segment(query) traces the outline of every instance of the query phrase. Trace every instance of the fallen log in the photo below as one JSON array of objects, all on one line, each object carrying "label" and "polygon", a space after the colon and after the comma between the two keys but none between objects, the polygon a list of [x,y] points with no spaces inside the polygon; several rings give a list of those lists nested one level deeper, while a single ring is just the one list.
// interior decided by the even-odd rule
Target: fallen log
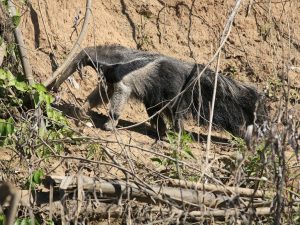
[{"label": "fallen log", "polygon": [[99,192],[103,194],[116,196],[120,197],[129,195],[132,199],[135,198],[139,198],[144,201],[148,201],[152,198],[156,200],[171,201],[182,202],[186,204],[197,205],[201,205],[203,204],[209,207],[215,207],[231,199],[229,197],[219,196],[212,193],[204,193],[200,191],[192,190],[188,189],[169,187],[151,185],[151,189],[149,189],[132,182],[128,183],[124,181],[114,180],[107,180],[92,178],[85,176],[80,176],[76,177],[74,176],[66,177],[56,176],[52,176],[47,178],[53,180],[55,184],[60,185],[60,190],[75,190],[77,187],[78,179],[81,179],[82,185],[82,189],[86,191],[95,191]]}]

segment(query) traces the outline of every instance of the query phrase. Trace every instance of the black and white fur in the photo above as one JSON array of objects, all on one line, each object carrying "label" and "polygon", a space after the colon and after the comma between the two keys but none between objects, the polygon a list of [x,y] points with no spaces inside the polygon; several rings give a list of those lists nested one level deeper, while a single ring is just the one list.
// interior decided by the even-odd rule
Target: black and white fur
[{"label": "black and white fur", "polygon": [[[110,100],[110,120],[103,126],[107,130],[111,130],[118,124],[118,120],[129,98],[133,97],[144,103],[148,114],[151,118],[150,122],[158,131],[160,136],[166,132],[166,118],[170,121],[173,128],[177,131],[183,128],[182,120],[188,115],[192,115],[198,122],[203,124],[208,121],[213,91],[215,73],[210,69],[206,69],[197,80],[198,74],[205,68],[204,65],[191,63],[183,61],[160,54],[130,49],[125,47],[114,45],[91,47],[83,49],[74,59],[54,85],[55,90],[71,75],[80,67],[91,66],[101,74],[106,82],[108,87],[107,93],[102,87],[100,92],[98,85],[91,93],[87,99],[85,106],[86,109]],[[255,117],[255,112],[258,113],[256,118],[260,120],[260,113],[264,114],[263,106],[260,102],[261,96],[254,88],[219,74],[213,122],[217,126],[223,128],[237,136],[243,136],[247,126],[253,124]]]}]

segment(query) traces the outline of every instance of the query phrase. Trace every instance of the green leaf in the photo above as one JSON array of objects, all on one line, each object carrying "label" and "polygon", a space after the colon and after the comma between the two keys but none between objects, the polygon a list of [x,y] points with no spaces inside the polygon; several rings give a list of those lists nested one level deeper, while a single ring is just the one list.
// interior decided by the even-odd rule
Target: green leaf
[{"label": "green leaf", "polygon": [[49,118],[54,120],[54,110],[50,108],[48,108],[47,111],[47,115]]},{"label": "green leaf", "polygon": [[61,113],[62,112],[57,111],[51,107],[49,106],[50,107],[46,107],[46,110],[48,118],[54,121],[55,122],[65,125],[69,124],[68,123],[66,119]]},{"label": "green leaf", "polygon": [[7,121],[3,119],[0,119],[0,136],[2,137],[6,137],[14,132],[14,120],[11,118],[10,117]]},{"label": "green leaf", "polygon": [[20,15],[16,15],[12,17],[13,24],[15,27],[19,27],[18,26],[20,23],[21,19]]},{"label": "green leaf", "polygon": [[185,148],[184,151],[183,151],[187,158],[188,157],[195,158],[190,148]]},{"label": "green leaf", "polygon": [[8,85],[7,83],[7,87],[10,87],[15,86],[17,81],[15,80],[9,80]]},{"label": "green leaf", "polygon": [[4,70],[0,68],[0,80],[5,80],[6,78],[6,73],[8,73]]},{"label": "green leaf", "polygon": [[45,138],[47,134],[47,129],[44,127],[40,127],[38,131],[38,133],[40,137]]},{"label": "green leaf", "polygon": [[20,98],[18,98],[14,96],[10,96],[11,100],[10,98],[10,105],[13,106],[22,106],[23,102],[24,101]]},{"label": "green leaf", "polygon": [[14,131],[14,121],[11,117],[7,120],[6,131],[6,135],[9,135],[13,133]]},{"label": "green leaf", "polygon": [[18,218],[15,222],[14,225],[21,225],[21,219]]},{"label": "green leaf", "polygon": [[27,188],[31,188],[34,189],[37,185],[41,183],[42,179],[43,175],[44,177],[44,173],[40,168],[39,170],[33,171],[33,172],[28,178],[26,184],[25,184]]},{"label": "green leaf", "polygon": [[42,180],[42,178],[44,175],[43,171],[40,169],[36,171],[33,173],[33,183],[36,184],[40,184]]},{"label": "green leaf", "polygon": [[44,99],[47,105],[49,105],[55,101],[55,98],[52,96],[48,94],[45,94]]},{"label": "green leaf", "polygon": [[47,90],[44,85],[40,84],[35,84],[34,83],[33,88],[39,92],[45,92],[43,93],[47,92]]},{"label": "green leaf", "polygon": [[55,225],[55,224],[52,220],[48,220],[47,223],[47,225]]},{"label": "green leaf", "polygon": [[15,82],[16,80],[16,79],[10,71],[7,71],[3,69],[0,69],[0,80],[11,82]]},{"label": "green leaf", "polygon": [[31,219],[29,218],[24,218],[23,220],[22,218],[21,225],[31,225]]},{"label": "green leaf", "polygon": [[0,225],[2,225],[6,224],[5,219],[5,215],[1,214],[0,215]]},{"label": "green leaf", "polygon": [[40,102],[40,94],[37,92],[36,91],[33,95],[33,97],[35,108],[37,107]]},{"label": "green leaf", "polygon": [[28,85],[24,82],[22,82],[16,81],[15,86],[16,89],[22,92],[25,92],[29,90],[30,89],[29,86],[30,85]]},{"label": "green leaf", "polygon": [[14,75],[8,70],[7,72],[6,70],[6,79],[10,82],[11,81],[15,81],[16,79]]},{"label": "green leaf", "polygon": [[6,137],[6,121],[4,119],[0,119],[0,136],[2,137]]},{"label": "green leaf", "polygon": [[21,3],[25,5],[28,3],[28,0],[21,0]]},{"label": "green leaf", "polygon": [[156,157],[152,157],[151,159],[150,157],[151,161],[156,162],[161,165],[163,164],[163,162],[160,158]]}]

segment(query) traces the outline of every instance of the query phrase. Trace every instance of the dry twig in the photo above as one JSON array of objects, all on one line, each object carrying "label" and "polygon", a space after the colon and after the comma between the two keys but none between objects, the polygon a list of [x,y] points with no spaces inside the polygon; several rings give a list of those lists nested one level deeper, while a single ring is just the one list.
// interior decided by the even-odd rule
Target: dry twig
[{"label": "dry twig", "polygon": [[87,0],[86,3],[86,9],[84,21],[81,32],[80,33],[78,38],[73,47],[71,51],[67,57],[64,62],[53,74],[49,79],[42,83],[46,86],[46,87],[51,88],[54,83],[56,82],[57,78],[68,66],[72,60],[73,60],[74,56],[80,47],[83,40],[86,35],[88,27],[89,21],[91,14],[91,10],[92,0]]}]

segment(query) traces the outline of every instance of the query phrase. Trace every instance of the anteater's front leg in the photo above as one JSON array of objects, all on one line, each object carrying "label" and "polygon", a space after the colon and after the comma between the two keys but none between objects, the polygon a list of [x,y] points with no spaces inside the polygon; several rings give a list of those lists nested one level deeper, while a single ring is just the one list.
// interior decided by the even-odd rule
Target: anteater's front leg
[{"label": "anteater's front leg", "polygon": [[112,130],[117,126],[120,115],[124,108],[127,103],[132,91],[132,89],[122,81],[120,81],[114,84],[114,91],[111,97],[110,101],[110,105],[109,120],[104,125],[104,129],[110,131],[108,130]]}]

